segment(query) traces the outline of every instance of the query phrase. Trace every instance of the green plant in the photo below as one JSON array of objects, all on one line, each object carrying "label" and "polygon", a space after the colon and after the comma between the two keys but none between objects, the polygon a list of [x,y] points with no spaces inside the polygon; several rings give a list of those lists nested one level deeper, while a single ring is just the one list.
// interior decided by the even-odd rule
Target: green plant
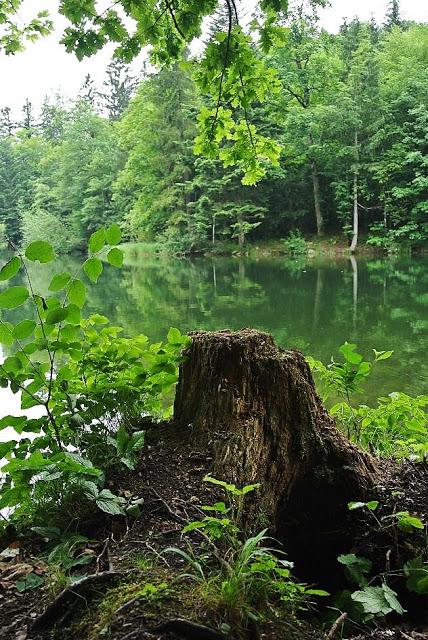
[{"label": "green plant", "polygon": [[428,396],[421,396],[413,397],[403,393],[394,392],[385,397],[379,397],[376,408],[363,405],[352,407],[346,403],[338,403],[331,408],[331,413],[348,432],[355,441],[378,456],[389,457],[396,457],[400,459],[422,460],[428,455],[428,421],[427,416]]},{"label": "green plant", "polygon": [[286,239],[283,241],[284,249],[287,253],[294,255],[301,256],[307,254],[307,247],[306,242],[299,230],[291,230]]},{"label": "green plant", "polygon": [[200,597],[205,601],[207,606],[213,608],[218,612],[227,628],[233,628],[238,634],[247,628],[249,621],[256,622],[264,617],[270,607],[286,606],[294,610],[301,608],[315,596],[326,596],[328,592],[310,588],[293,580],[291,573],[293,564],[284,558],[283,552],[268,545],[269,539],[266,529],[253,536],[246,537],[239,528],[236,518],[242,513],[244,497],[255,490],[259,484],[246,485],[241,490],[234,485],[206,476],[205,480],[222,488],[229,503],[218,502],[210,506],[203,506],[203,510],[217,513],[217,516],[206,516],[202,520],[190,522],[183,530],[184,533],[198,531],[205,543],[199,553],[195,553],[191,546],[185,551],[175,547],[166,549],[164,553],[172,552],[184,559],[188,567],[188,571],[182,573],[181,578],[194,580],[199,586]]},{"label": "green plant", "polygon": [[343,554],[338,556],[338,561],[344,566],[346,575],[350,582],[361,588],[352,592],[343,592],[336,597],[336,604],[341,603],[342,606],[353,614],[354,620],[360,620],[368,622],[377,616],[384,616],[393,611],[402,615],[404,611],[397,598],[397,593],[390,588],[383,579],[380,586],[374,586],[370,584],[375,578],[368,579],[373,565],[369,559],[351,554]]},{"label": "green plant", "polygon": [[407,578],[406,585],[409,590],[420,595],[424,595],[428,594],[428,561],[423,559],[421,555],[405,563],[404,568],[404,573]]},{"label": "green plant", "polygon": [[361,390],[361,383],[367,380],[371,373],[375,363],[388,359],[392,356],[393,351],[378,351],[373,349],[374,357],[372,361],[364,360],[363,356],[356,351],[358,345],[346,342],[338,348],[342,358],[342,362],[336,361],[332,355],[331,362],[327,365],[310,357],[306,358],[312,370],[320,379],[323,385],[323,396],[326,400],[332,392],[344,397],[350,406],[350,401],[351,395]]},{"label": "green plant", "polygon": [[[103,259],[115,267],[122,265],[122,254],[118,246],[121,234],[117,224],[93,232],[88,243],[89,256],[76,273],[56,273],[49,284],[49,296],[36,292],[31,275],[31,263],[36,261],[50,268],[55,256],[52,246],[45,241],[33,241],[22,254],[19,250],[0,270],[0,280],[9,285],[0,294],[0,341],[10,352],[0,367],[0,384],[21,395],[21,410],[38,407],[40,417],[6,416],[0,420],[0,429],[12,426],[18,437],[0,444],[0,456],[8,461],[2,468],[0,508],[9,510],[8,519],[21,525],[42,525],[46,522],[66,528],[96,506],[108,514],[124,514],[127,508],[138,510],[138,501],[127,501],[104,487],[113,469],[133,468],[138,452],[144,444],[144,433],[137,427],[143,415],[165,416],[164,396],[176,382],[181,350],[190,340],[175,329],[170,330],[165,343],[149,344],[146,336],[137,336],[131,340],[120,336],[121,328],[109,325],[107,318],[95,314],[84,320],[81,313],[86,297],[86,287],[81,272],[95,284],[104,269]],[[13,310],[25,305],[27,313],[24,320],[14,321]],[[22,277],[26,284],[10,284],[10,280]]]}]

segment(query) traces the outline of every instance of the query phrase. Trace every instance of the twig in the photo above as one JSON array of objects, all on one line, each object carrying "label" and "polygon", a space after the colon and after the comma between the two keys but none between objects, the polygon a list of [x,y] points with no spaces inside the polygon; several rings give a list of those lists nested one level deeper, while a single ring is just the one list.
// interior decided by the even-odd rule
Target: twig
[{"label": "twig", "polygon": [[223,640],[225,636],[220,632],[207,626],[198,624],[191,621],[180,619],[172,619],[158,626],[154,630],[159,633],[171,632],[189,640]]},{"label": "twig", "polygon": [[165,3],[167,7],[169,13],[171,17],[175,27],[180,36],[186,41],[186,37],[180,27],[178,23],[174,12],[174,8],[172,4],[167,0],[165,0]]},{"label": "twig", "polygon": [[95,572],[97,575],[100,571],[100,562],[102,558],[108,549],[108,547],[110,540],[110,536],[108,536],[104,542],[104,545],[100,553],[97,557],[96,560],[96,565],[97,567]]},{"label": "twig", "polygon": [[163,555],[158,552],[151,544],[144,540],[143,544],[158,558],[170,569],[171,568],[169,564]]},{"label": "twig", "polygon": [[176,520],[182,524],[184,524],[187,522],[186,519],[181,516],[173,511],[166,501],[162,497],[152,486],[150,490],[155,494],[158,499],[164,506],[170,515]]},{"label": "twig", "polygon": [[348,614],[347,612],[343,612],[337,619],[332,626],[326,638],[326,640],[332,640],[334,637],[340,625],[344,623],[347,618]]},{"label": "twig", "polygon": [[227,38],[225,56],[223,66],[220,77],[219,89],[215,113],[211,128],[210,136],[213,137],[215,123],[217,122],[219,110],[221,105],[223,90],[223,84],[226,71],[228,65],[230,49],[232,28],[233,24],[233,19],[232,8],[230,2],[230,0],[226,0],[228,9],[229,17]]}]

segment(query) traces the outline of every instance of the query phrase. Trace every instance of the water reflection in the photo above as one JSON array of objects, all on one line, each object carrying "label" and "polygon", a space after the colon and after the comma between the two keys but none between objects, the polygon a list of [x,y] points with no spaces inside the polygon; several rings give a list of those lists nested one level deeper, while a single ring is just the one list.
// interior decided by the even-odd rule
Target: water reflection
[{"label": "water reflection", "polygon": [[[282,347],[300,349],[326,362],[344,340],[353,340],[368,356],[371,348],[396,350],[393,359],[378,366],[368,390],[369,399],[394,390],[403,390],[414,394],[426,392],[428,308],[428,263],[426,259],[364,260],[353,257],[334,260],[287,260],[283,257],[256,260],[237,258],[203,258],[192,260],[169,258],[158,258],[128,254],[123,270],[107,268],[96,286],[88,286],[87,314],[96,311],[104,314],[131,334],[144,331],[152,340],[162,339],[170,326],[178,326],[181,330],[255,327],[271,332]],[[45,293],[52,275],[50,265],[31,265],[36,288]],[[0,414],[7,414],[13,399],[2,390]],[[75,270],[80,261],[68,257],[57,270]],[[15,311],[15,318],[22,317],[25,311],[24,307]]]}]

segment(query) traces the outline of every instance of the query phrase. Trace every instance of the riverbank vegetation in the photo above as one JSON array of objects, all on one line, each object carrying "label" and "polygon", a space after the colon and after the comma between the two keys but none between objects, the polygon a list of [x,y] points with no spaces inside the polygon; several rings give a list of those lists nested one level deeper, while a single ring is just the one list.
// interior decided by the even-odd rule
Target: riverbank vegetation
[{"label": "riverbank vegetation", "polygon": [[[343,246],[355,248],[359,232],[370,246],[390,252],[425,245],[427,234],[428,193],[426,162],[428,25],[402,21],[396,2],[381,24],[354,20],[343,24],[338,34],[332,35],[319,28],[315,6],[292,9],[274,32],[268,54],[261,43],[251,45],[251,55],[272,74],[271,90],[264,100],[254,93],[254,100],[245,107],[245,115],[271,143],[271,156],[251,171],[232,159],[219,159],[216,150],[196,141],[196,150],[206,155],[194,155],[198,113],[207,109],[209,102],[201,93],[199,63],[188,54],[186,63],[173,62],[158,72],[149,67],[139,78],[130,77],[124,64],[116,60],[110,65],[102,92],[87,77],[78,99],[70,104],[59,96],[47,98],[39,111],[27,100],[20,119],[3,103],[0,125],[0,224],[13,243],[30,242],[44,229],[62,251],[82,250],[92,232],[101,224],[119,223],[127,240],[153,244],[165,251],[183,253],[195,251],[238,250],[249,240],[286,239],[285,250],[297,233],[335,235]],[[213,19],[204,44],[208,56],[218,55],[228,30],[227,7]]]}]

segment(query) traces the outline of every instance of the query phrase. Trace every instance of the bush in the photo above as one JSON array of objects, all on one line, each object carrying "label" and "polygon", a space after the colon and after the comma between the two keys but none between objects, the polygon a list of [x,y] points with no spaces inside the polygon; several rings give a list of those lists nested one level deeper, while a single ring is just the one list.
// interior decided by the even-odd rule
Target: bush
[{"label": "bush", "polygon": [[39,407],[41,417],[5,416],[0,421],[0,429],[11,427],[21,437],[0,443],[0,458],[6,458],[0,489],[0,509],[9,509],[9,520],[21,527],[46,523],[67,529],[71,523],[97,508],[109,514],[123,514],[128,510],[135,515],[139,508],[138,504],[115,495],[105,486],[113,470],[134,468],[138,451],[144,446],[144,432],[138,429],[142,416],[163,417],[165,412],[163,399],[176,382],[181,350],[189,339],[176,329],[170,329],[166,342],[150,345],[146,336],[137,336],[131,340],[121,336],[122,329],[110,325],[106,317],[95,314],[84,320],[81,316],[87,293],[83,276],[95,283],[104,269],[103,256],[112,267],[122,266],[123,254],[117,247],[121,234],[117,224],[106,229],[98,229],[89,240],[89,257],[75,275],[65,272],[54,275],[49,286],[49,295],[40,295],[29,275],[28,263],[37,262],[49,269],[56,256],[52,245],[43,240],[36,240],[27,247],[24,254],[18,251],[0,270],[0,279],[9,282],[22,274],[28,285],[14,284],[0,292],[0,309],[3,315],[21,306],[28,311],[26,319],[16,322],[2,318],[0,322],[0,342],[8,347],[10,354],[0,366],[0,385],[21,394],[21,410]]},{"label": "bush", "polygon": [[299,230],[292,230],[284,241],[284,248],[286,252],[292,255],[302,255],[307,253],[307,249],[306,242]]}]

